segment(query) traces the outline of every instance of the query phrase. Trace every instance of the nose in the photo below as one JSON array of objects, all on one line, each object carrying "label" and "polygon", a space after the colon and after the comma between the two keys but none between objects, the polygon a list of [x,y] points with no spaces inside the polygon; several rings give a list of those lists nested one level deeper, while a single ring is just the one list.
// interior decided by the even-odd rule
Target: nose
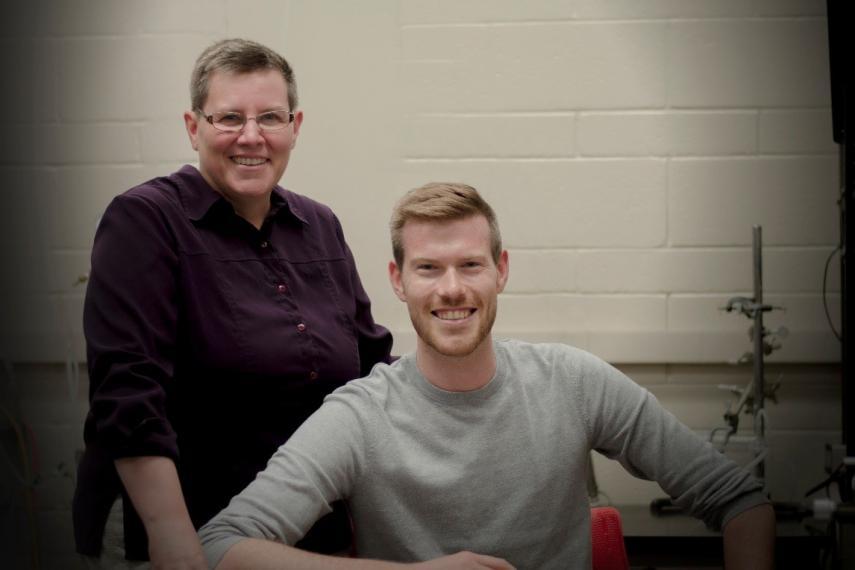
[{"label": "nose", "polygon": [[238,138],[238,142],[242,144],[257,144],[263,140],[262,132],[255,118],[248,118],[243,127]]},{"label": "nose", "polygon": [[464,288],[459,276],[455,269],[449,269],[444,273],[439,282],[438,291],[441,298],[446,302],[451,304],[455,301],[460,300],[464,297]]}]

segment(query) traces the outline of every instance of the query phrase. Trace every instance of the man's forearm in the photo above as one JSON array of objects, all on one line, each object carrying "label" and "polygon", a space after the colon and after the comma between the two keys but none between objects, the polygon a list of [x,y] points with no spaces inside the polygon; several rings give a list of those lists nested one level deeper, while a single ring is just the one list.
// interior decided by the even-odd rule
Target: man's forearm
[{"label": "man's forearm", "polygon": [[351,569],[355,570],[366,569],[390,569],[401,568],[398,564],[369,560],[363,560],[321,555],[305,551],[279,543],[266,540],[247,538],[233,545],[226,553],[217,565],[215,570],[245,570],[251,568],[255,570],[326,570]]},{"label": "man's forearm", "polygon": [[477,568],[492,570],[514,570],[513,566],[503,559],[464,551],[432,560],[411,564],[388,562],[376,560],[340,558],[311,553],[270,541],[255,539],[245,539],[231,546],[215,569],[218,570],[399,570],[406,568],[413,570],[459,570]]},{"label": "man's forearm", "polygon": [[725,566],[726,570],[772,570],[774,566],[775,520],[774,510],[769,504],[754,507],[741,513],[729,521],[723,530]]}]

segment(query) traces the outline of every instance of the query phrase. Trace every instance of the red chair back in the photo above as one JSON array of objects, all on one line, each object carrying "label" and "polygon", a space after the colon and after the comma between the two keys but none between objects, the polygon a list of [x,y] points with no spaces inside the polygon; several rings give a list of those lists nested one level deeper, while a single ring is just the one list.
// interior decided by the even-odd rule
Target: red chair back
[{"label": "red chair back", "polygon": [[628,570],[629,565],[623,538],[620,514],[614,507],[593,507],[591,511],[592,565],[593,570]]}]

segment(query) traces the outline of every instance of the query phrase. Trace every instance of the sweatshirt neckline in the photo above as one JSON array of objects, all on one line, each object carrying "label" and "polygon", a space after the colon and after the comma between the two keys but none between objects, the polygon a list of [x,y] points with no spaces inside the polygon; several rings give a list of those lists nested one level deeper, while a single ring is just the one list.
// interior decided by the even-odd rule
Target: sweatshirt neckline
[{"label": "sweatshirt neckline", "polygon": [[474,390],[461,392],[445,390],[434,385],[422,374],[418,367],[415,353],[408,354],[402,358],[403,362],[411,376],[415,378],[416,387],[427,397],[441,404],[458,406],[481,403],[490,399],[506,382],[505,352],[497,342],[493,341],[496,358],[496,370],[492,378],[482,387]]}]

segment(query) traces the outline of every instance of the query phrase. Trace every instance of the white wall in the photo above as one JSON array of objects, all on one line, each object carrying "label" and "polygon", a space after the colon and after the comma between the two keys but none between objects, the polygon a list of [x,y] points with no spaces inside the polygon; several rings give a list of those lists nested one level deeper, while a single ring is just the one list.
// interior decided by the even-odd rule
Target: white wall
[{"label": "white wall", "polygon": [[[791,334],[770,360],[770,378],[783,377],[779,404],[770,407],[770,485],[778,498],[796,498],[822,476],[822,445],[839,437],[839,348],[826,322],[822,301],[823,266],[838,240],[836,145],[832,144],[825,5],[821,0],[590,1],[436,0],[209,0],[42,0],[17,4],[0,31],[0,64],[6,72],[0,125],[2,186],[0,351],[17,364],[22,407],[47,457],[41,487],[44,533],[58,536],[50,556],[58,560],[69,552],[67,506],[73,477],[53,465],[72,466],[85,404],[85,385],[69,384],[57,362],[83,358],[80,317],[89,251],[98,217],[110,199],[130,186],[195,159],[182,127],[189,72],[198,53],[214,39],[237,35],[259,40],[282,52],[295,67],[306,121],[283,185],[330,204],[341,218],[379,320],[394,329],[398,353],[414,347],[406,312],[389,291],[384,269],[390,255],[386,225],[393,202],[407,189],[431,180],[460,180],[477,186],[497,210],[511,259],[511,280],[500,300],[498,335],[568,342],[591,350],[625,369],[696,430],[717,427],[729,396],[715,384],[747,382],[751,370],[727,365],[750,348],[747,319],[717,310],[732,295],[751,293],[751,225],[763,225],[766,299],[788,309],[768,316],[769,327],[787,326]],[[597,460],[602,486],[616,502],[644,502],[661,492]],[[839,273],[835,258],[828,278],[830,311],[839,329]]]}]

